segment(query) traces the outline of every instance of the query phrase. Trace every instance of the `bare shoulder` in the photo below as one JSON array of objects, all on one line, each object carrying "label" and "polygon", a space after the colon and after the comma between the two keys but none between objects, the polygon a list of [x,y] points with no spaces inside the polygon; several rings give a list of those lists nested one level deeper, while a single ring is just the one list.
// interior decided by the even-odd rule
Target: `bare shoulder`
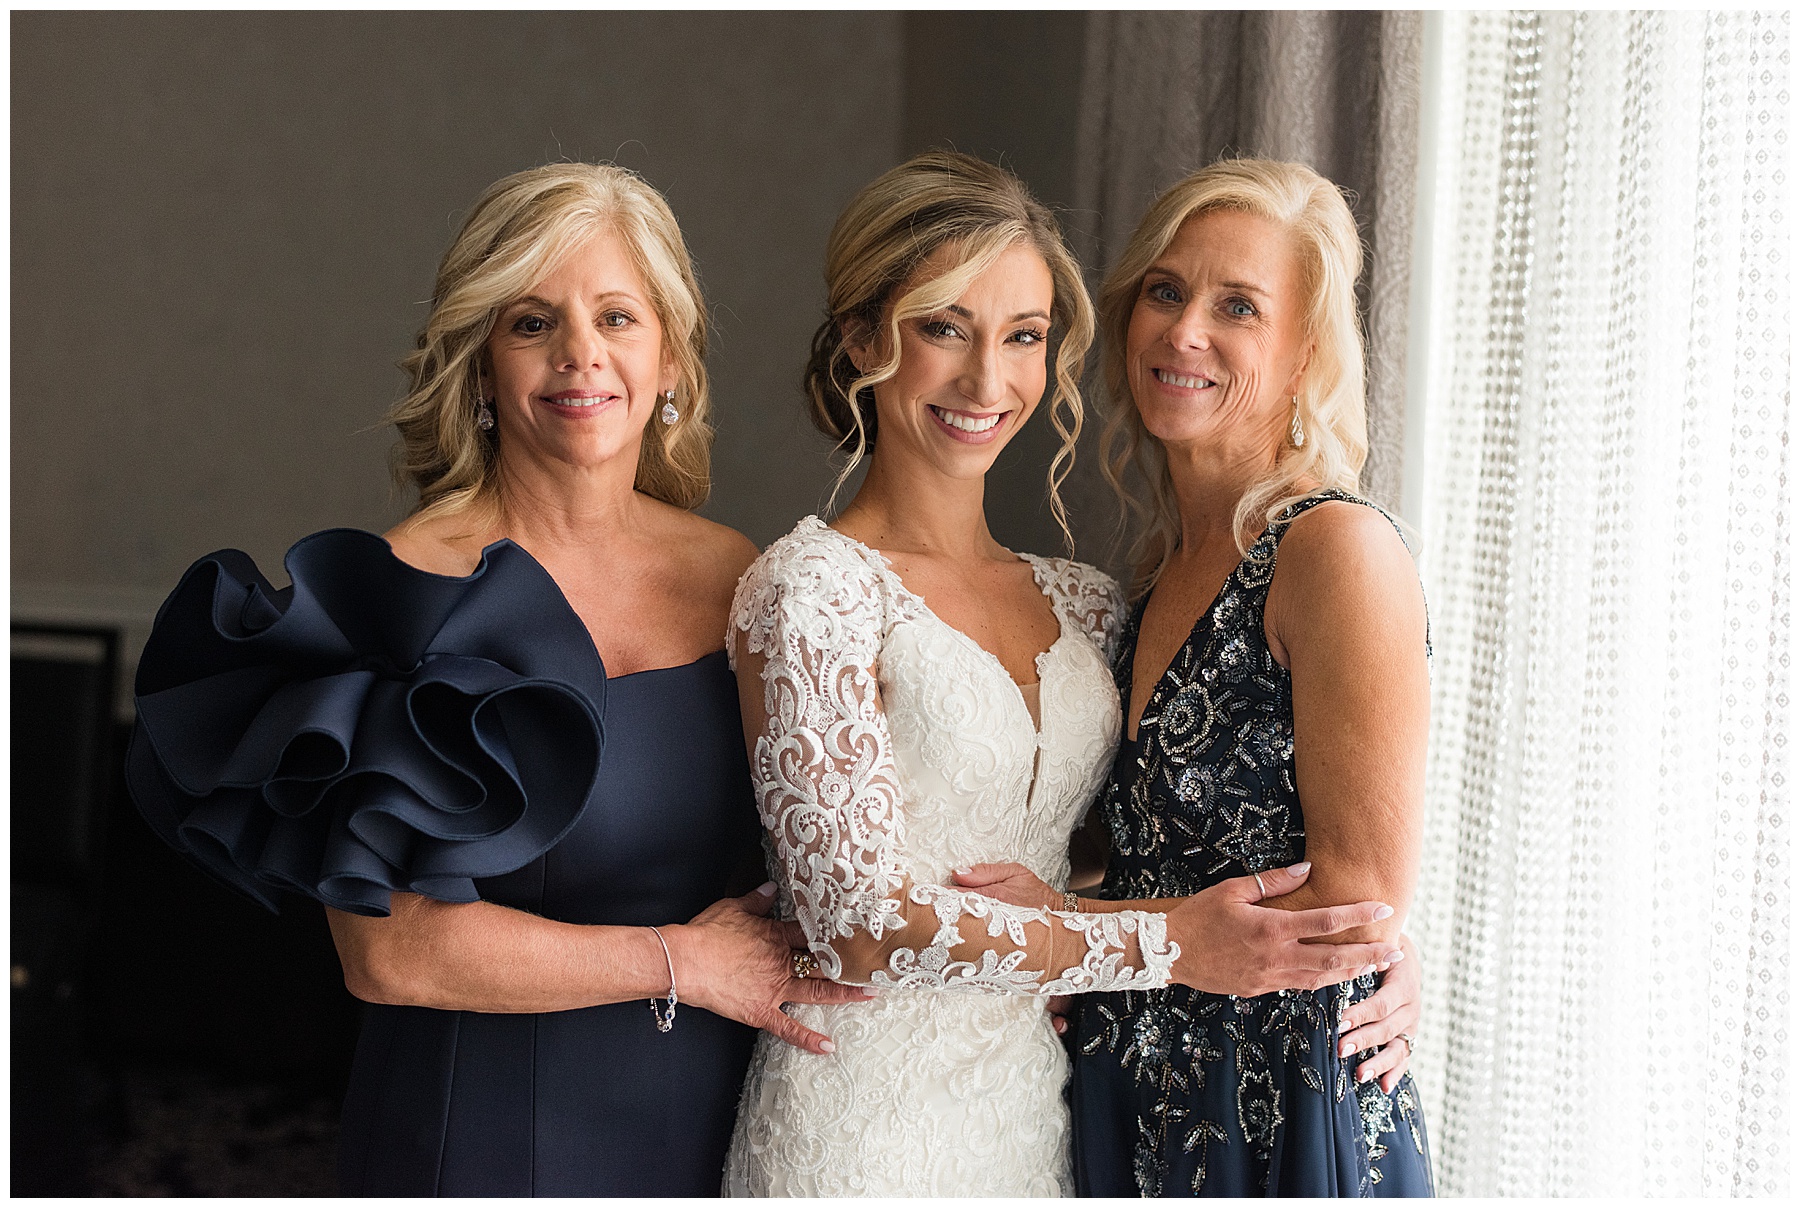
[{"label": "bare shoulder", "polygon": [[697,590],[706,594],[724,593],[728,597],[743,574],[761,553],[751,540],[736,530],[672,505],[652,501],[656,505],[651,512],[653,534],[678,562],[680,572]]},{"label": "bare shoulder", "polygon": [[1281,539],[1269,596],[1270,620],[1285,631],[1287,618],[1314,620],[1324,614],[1354,623],[1423,630],[1425,611],[1418,573],[1409,550],[1391,521],[1376,508],[1346,501],[1331,501],[1314,506],[1295,520]]},{"label": "bare shoulder", "polygon": [[435,574],[460,577],[472,573],[479,564],[482,549],[495,537],[486,526],[473,523],[466,517],[449,516],[415,517],[403,521],[384,535],[397,558],[417,569]]},{"label": "bare shoulder", "polygon": [[1379,581],[1393,581],[1404,587],[1416,587],[1419,578],[1409,549],[1389,518],[1372,506],[1334,499],[1311,508],[1294,520],[1280,541],[1275,573],[1278,579],[1285,578],[1294,584],[1354,580],[1370,577]]}]

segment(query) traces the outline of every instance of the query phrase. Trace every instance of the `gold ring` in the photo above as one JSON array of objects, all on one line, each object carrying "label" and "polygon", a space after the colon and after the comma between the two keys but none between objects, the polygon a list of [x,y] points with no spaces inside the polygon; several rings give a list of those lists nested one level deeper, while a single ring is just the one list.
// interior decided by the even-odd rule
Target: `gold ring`
[{"label": "gold ring", "polygon": [[811,952],[802,950],[797,950],[792,953],[791,962],[791,973],[794,978],[803,980],[812,977],[818,970],[818,961]]}]

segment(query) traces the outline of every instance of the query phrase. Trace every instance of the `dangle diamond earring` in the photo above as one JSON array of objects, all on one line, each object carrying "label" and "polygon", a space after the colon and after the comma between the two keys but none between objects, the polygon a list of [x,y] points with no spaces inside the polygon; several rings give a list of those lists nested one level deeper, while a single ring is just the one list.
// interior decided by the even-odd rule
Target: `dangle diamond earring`
[{"label": "dangle diamond earring", "polygon": [[484,432],[489,431],[495,426],[495,418],[488,401],[478,393],[477,422],[478,428]]},{"label": "dangle diamond earring", "polygon": [[665,425],[673,425],[680,419],[680,411],[674,406],[675,390],[671,389],[665,393],[665,401],[661,409],[660,418]]},{"label": "dangle diamond earring", "polygon": [[1300,419],[1297,395],[1292,398],[1294,408],[1290,425],[1290,437],[1293,444],[1296,448],[1304,447],[1306,440],[1306,435]]}]

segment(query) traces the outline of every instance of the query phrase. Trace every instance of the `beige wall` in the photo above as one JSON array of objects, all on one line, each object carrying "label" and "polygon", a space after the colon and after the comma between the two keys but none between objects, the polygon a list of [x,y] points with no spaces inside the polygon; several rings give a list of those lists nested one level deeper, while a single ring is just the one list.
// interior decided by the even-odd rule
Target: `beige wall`
[{"label": "beige wall", "polygon": [[897,15],[669,14],[92,14],[13,17],[13,576],[24,597],[52,585],[166,592],[193,557],[223,545],[241,546],[270,568],[293,538],[329,524],[384,528],[403,512],[384,471],[389,432],[370,429],[402,385],[395,366],[420,322],[435,264],[460,214],[496,176],[557,157],[612,159],[639,170],[667,193],[690,241],[718,320],[714,370],[720,419],[714,513],[765,543],[814,506],[827,475],[823,442],[801,426],[796,383],[819,303],[818,261],[831,221],[852,192],[899,156],[901,28]]},{"label": "beige wall", "polygon": [[[830,223],[855,189],[912,151],[944,143],[1008,162],[1055,204],[1069,198],[1081,18],[1048,14],[713,13],[39,14],[13,15],[12,581],[15,617],[124,624],[132,655],[156,606],[193,558],[226,545],[247,549],[278,583],[280,555],[298,536],[333,524],[385,529],[407,506],[388,484],[381,414],[403,386],[396,364],[415,334],[437,259],[465,208],[493,178],[556,157],[612,160],[641,171],[668,195],[692,246],[718,323],[711,363],[719,413],[714,495],[705,512],[765,544],[821,503],[831,477],[824,442],[803,421],[797,381],[821,302],[820,262]],[[1004,456],[989,494],[996,536],[1015,547],[1052,551],[1060,542],[1042,504],[1042,473],[1055,440],[1041,423]]]}]

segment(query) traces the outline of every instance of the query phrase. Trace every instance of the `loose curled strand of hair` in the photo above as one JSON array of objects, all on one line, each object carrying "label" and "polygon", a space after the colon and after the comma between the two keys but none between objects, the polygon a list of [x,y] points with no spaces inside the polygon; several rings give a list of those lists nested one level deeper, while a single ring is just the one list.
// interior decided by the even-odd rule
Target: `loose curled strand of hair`
[{"label": "loose curled strand of hair", "polygon": [[[853,199],[835,225],[826,250],[827,315],[816,331],[804,380],[810,418],[845,457],[826,506],[829,512],[858,464],[874,450],[878,434],[873,388],[899,371],[901,324],[953,304],[1007,249],[1023,241],[1043,256],[1053,278],[1052,327],[1061,330],[1049,411],[1062,443],[1045,476],[1050,507],[1071,553],[1074,545],[1059,490],[1072,465],[1084,418],[1079,382],[1096,326],[1081,274],[1054,217],[1013,174],[993,164],[956,152],[934,151],[917,156],[873,181]],[[921,267],[947,248],[950,260],[925,281],[917,280]],[[853,349],[879,361],[859,371]]]}]

